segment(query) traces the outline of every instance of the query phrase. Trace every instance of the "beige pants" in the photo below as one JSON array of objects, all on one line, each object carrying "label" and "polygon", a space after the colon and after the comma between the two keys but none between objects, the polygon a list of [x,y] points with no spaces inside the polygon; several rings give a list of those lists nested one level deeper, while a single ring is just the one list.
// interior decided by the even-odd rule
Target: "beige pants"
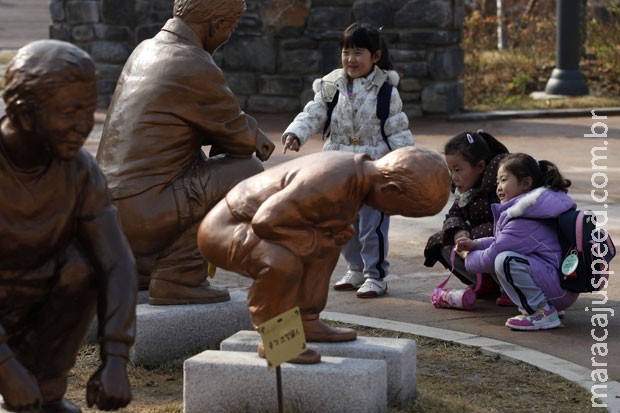
[{"label": "beige pants", "polygon": [[256,157],[238,157],[219,156],[199,159],[170,184],[154,187],[140,194],[126,198],[113,200],[118,209],[123,229],[135,256],[140,275],[192,286],[200,285],[207,277],[206,263],[197,249],[196,235],[198,226],[205,215],[231,188],[244,179],[262,171],[264,167]]}]

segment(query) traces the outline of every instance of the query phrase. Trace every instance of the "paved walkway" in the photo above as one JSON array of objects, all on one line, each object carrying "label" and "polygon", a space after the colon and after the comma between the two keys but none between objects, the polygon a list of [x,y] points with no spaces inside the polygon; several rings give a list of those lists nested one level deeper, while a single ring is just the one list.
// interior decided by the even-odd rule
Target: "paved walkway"
[{"label": "paved walkway", "polygon": [[[369,300],[357,299],[352,292],[331,292],[324,317],[377,327],[387,328],[479,346],[484,351],[528,362],[577,382],[587,388],[591,386],[591,372],[596,368],[604,370],[608,376],[607,399],[610,411],[620,412],[620,275],[612,274],[606,296],[595,294],[583,294],[575,305],[568,310],[561,329],[538,332],[513,332],[503,326],[505,319],[515,314],[513,309],[498,307],[491,301],[478,300],[475,311],[434,309],[428,300],[433,289],[448,273],[440,267],[427,268],[422,265],[422,252],[428,236],[440,228],[444,213],[432,217],[417,219],[393,217],[390,233],[390,250],[391,270],[388,293],[385,297]],[[573,183],[570,193],[579,203],[579,207],[605,211],[609,219],[606,226],[620,247],[620,118],[617,111],[606,119],[595,120],[607,124],[607,138],[585,138],[595,121],[590,116],[557,117],[517,118],[496,120],[482,119],[468,122],[425,119],[412,121],[411,127],[418,145],[441,151],[443,143],[458,132],[483,128],[501,139],[512,152],[525,151],[540,159],[553,160]],[[47,2],[39,0],[0,0],[0,49],[16,49],[33,40],[47,37],[49,21]],[[266,116],[258,116],[262,128],[277,142],[283,129],[292,120],[292,115]],[[294,157],[320,150],[321,143],[318,137],[311,140],[301,153],[281,155],[281,144],[267,163],[267,167]],[[223,271],[218,273],[215,282],[233,289],[247,289],[248,279]],[[104,114],[97,114],[98,122],[85,147],[92,153],[96,152]],[[593,147],[608,147],[598,153],[608,157],[599,159],[596,164],[607,168],[595,171],[592,164]],[[591,346],[603,342],[609,350],[606,355],[592,354]],[[607,315],[608,324],[593,325],[592,316],[595,312]],[[599,198],[608,190],[608,199],[597,203],[591,195],[592,189]],[[333,275],[334,282],[345,270],[342,260]],[[594,173],[601,173],[594,183],[608,185],[599,189],[593,187],[592,178]],[[620,272],[620,257],[610,265],[612,271]],[[605,131],[601,126],[594,131],[600,134]],[[454,279],[451,285],[459,286]]]}]

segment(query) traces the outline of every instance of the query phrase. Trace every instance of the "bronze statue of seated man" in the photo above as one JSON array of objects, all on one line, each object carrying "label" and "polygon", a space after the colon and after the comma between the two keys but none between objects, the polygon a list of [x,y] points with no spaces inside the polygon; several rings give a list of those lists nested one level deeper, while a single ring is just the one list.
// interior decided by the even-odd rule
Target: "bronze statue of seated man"
[{"label": "bronze statue of seated man", "polygon": [[[123,228],[137,261],[141,289],[149,288],[149,303],[156,305],[210,303],[229,300],[228,290],[210,285],[207,279],[207,264],[201,256],[196,245],[197,228],[204,215],[238,182],[263,170],[261,162],[268,159],[275,147],[259,128],[255,119],[244,113],[212,55],[230,37],[246,7],[244,0],[175,0],[173,15],[156,36],[139,44],[125,64],[109,109],[96,159],[108,179],[112,199],[119,211]],[[205,156],[203,146],[210,146],[210,157]]]},{"label": "bronze statue of seated man", "polygon": [[[341,247],[353,234],[353,223],[362,205],[367,204],[387,214],[414,217],[433,215],[439,212],[448,200],[450,192],[450,179],[448,170],[441,156],[435,152],[417,147],[408,147],[395,150],[374,162],[366,155],[335,151],[311,154],[272,167],[238,184],[204,218],[198,232],[198,245],[203,256],[215,265],[253,279],[248,296],[248,303],[252,322],[255,327],[292,308],[299,305],[306,341],[347,341],[356,339],[356,332],[352,329],[331,327],[320,321],[319,316],[326,306],[330,278],[339,258]],[[291,361],[301,363],[314,363],[320,361],[320,355],[311,348]],[[264,349],[259,347],[259,355],[264,356]]]}]

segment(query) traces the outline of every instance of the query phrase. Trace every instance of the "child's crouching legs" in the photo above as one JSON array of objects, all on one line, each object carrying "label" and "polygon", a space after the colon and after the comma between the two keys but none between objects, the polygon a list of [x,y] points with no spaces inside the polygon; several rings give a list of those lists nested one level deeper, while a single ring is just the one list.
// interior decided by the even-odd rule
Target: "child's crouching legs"
[{"label": "child's crouching legs", "polygon": [[547,303],[547,297],[533,279],[531,266],[528,257],[512,252],[502,252],[495,258],[495,271],[502,286],[513,302],[521,307],[521,314],[510,318],[506,321],[505,325],[514,330],[532,331],[556,328],[561,325],[557,310]]},{"label": "child's crouching legs", "polygon": [[503,289],[513,302],[530,314],[534,313],[536,309],[541,308],[547,303],[547,299],[542,291],[534,281],[532,276],[530,264],[527,257],[514,252],[506,251],[499,254],[495,260],[495,271],[498,279]]}]

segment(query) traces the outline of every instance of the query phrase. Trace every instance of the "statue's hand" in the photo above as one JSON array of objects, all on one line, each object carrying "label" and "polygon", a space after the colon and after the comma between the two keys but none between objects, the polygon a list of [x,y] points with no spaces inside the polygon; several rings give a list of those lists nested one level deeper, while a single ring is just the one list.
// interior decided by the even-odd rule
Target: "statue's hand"
[{"label": "statue's hand", "polygon": [[0,365],[0,394],[4,397],[4,402],[11,411],[22,411],[37,410],[40,406],[42,402],[42,396],[37,382],[31,373],[25,368],[13,356]]},{"label": "statue's hand", "polygon": [[255,152],[257,157],[263,162],[269,159],[269,158],[275,149],[275,144],[261,131],[259,131],[257,139],[256,150]]},{"label": "statue's hand", "polygon": [[101,410],[116,410],[128,405],[132,397],[130,385],[126,369],[127,362],[124,358],[116,356],[108,356],[102,366],[93,374],[88,383],[86,396],[88,407],[96,406]]}]

